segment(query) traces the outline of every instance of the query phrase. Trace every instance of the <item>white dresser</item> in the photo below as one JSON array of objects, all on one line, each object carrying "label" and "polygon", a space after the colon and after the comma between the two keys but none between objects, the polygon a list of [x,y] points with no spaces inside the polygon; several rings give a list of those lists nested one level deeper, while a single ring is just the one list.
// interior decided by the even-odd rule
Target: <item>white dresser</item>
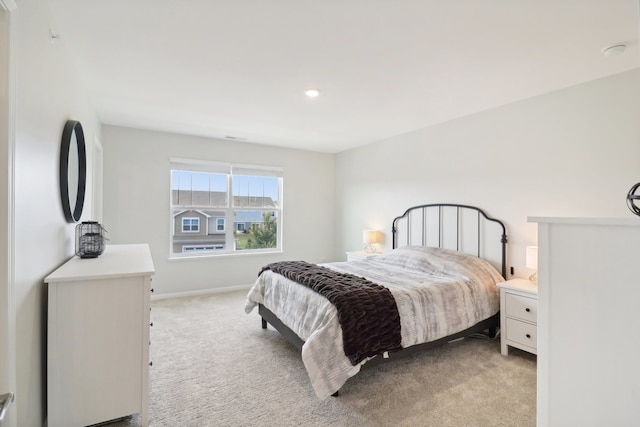
[{"label": "white dresser", "polygon": [[148,425],[148,389],[150,330],[150,283],[154,268],[148,244],[134,245],[107,245],[103,254],[99,258],[87,259],[73,258],[44,279],[48,286],[47,398],[48,427],[84,426],[139,413],[143,427]]},{"label": "white dresser", "polygon": [[638,305],[640,297],[640,219],[630,214],[628,218],[559,218],[535,217],[528,220],[538,223],[538,291],[537,425],[541,427],[552,426],[576,426],[587,427],[640,425],[638,406],[640,399],[640,349]]}]

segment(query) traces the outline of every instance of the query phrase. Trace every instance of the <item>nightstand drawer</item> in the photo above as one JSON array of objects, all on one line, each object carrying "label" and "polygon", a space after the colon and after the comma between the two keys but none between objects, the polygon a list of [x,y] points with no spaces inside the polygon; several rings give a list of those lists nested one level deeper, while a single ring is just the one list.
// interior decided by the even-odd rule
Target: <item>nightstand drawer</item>
[{"label": "nightstand drawer", "polygon": [[508,341],[512,341],[532,348],[537,350],[537,329],[536,325],[523,322],[513,319],[506,319],[506,337]]},{"label": "nightstand drawer", "polygon": [[347,257],[347,261],[351,262],[352,261],[365,260],[369,260],[374,258],[377,256],[382,254],[380,253],[375,252],[359,251],[353,251],[349,252],[346,252]]},{"label": "nightstand drawer", "polygon": [[506,295],[506,317],[512,317],[532,322],[537,322],[537,299],[522,296],[508,293]]}]

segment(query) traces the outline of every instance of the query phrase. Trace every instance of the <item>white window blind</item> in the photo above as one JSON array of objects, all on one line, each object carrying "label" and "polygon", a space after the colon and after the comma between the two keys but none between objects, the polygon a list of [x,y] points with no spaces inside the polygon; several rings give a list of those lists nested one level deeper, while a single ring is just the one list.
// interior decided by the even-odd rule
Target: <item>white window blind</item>
[{"label": "white window blind", "polygon": [[231,174],[231,164],[207,161],[173,158],[170,160],[171,166],[170,165],[171,170],[176,170],[190,172],[214,173],[221,174]]},{"label": "white window blind", "polygon": [[262,176],[275,177],[279,178],[283,177],[283,170],[281,167],[259,166],[254,165],[232,164],[231,167],[231,173],[234,175],[257,176]]}]

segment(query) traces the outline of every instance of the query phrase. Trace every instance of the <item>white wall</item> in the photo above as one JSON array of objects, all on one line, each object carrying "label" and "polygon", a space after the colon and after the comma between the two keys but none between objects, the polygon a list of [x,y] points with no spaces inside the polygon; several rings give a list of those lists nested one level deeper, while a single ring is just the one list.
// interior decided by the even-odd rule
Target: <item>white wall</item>
[{"label": "white wall", "polygon": [[[332,261],[334,248],[334,155],[279,148],[262,145],[109,126],[103,126],[102,143],[104,150],[104,225],[111,243],[149,243],[156,269],[153,283],[156,295],[183,293],[250,285],[254,282],[261,267],[268,263],[286,259],[303,259],[311,262]],[[169,260],[170,226],[169,192],[170,176],[169,162],[171,157],[242,163],[282,166],[284,170],[283,211],[283,253],[275,254],[220,256],[182,260]]]},{"label": "white wall", "polygon": [[342,219],[337,222],[336,243],[338,251],[361,248],[361,229],[376,228],[384,231],[387,249],[391,247],[391,221],[408,207],[424,203],[447,202],[471,204],[483,208],[489,215],[505,220],[510,238],[510,265],[515,266],[515,276],[526,277],[532,272],[525,267],[525,245],[536,244],[536,225],[527,223],[527,215],[556,216],[601,216],[632,217],[625,204],[626,193],[640,178],[640,69],[625,73],[551,93],[434,126],[338,154],[336,162],[337,210]]},{"label": "white wall", "polygon": [[88,145],[88,190],[82,221],[91,217],[91,143],[99,128],[95,113],[77,76],[63,40],[52,44],[49,38],[49,27],[56,29],[45,0],[17,0],[18,36],[16,105],[15,142],[15,288],[17,327],[16,342],[17,378],[16,400],[19,426],[41,426],[46,416],[46,288],[42,280],[73,254],[74,225],[66,223],[61,206],[58,183],[58,170],[61,135],[66,119],[81,120]]}]

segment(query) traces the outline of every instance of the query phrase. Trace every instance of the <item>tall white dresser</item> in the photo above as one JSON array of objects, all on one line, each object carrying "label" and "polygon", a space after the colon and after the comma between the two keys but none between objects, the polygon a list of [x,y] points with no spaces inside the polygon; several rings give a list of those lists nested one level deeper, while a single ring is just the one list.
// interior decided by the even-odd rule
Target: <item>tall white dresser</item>
[{"label": "tall white dresser", "polygon": [[532,217],[529,221],[538,223],[538,296],[537,423],[538,427],[555,426],[576,426],[587,427],[640,425],[640,414],[638,407],[640,400],[640,324],[638,310],[640,299],[640,218],[630,215],[629,218],[598,219],[594,218],[560,218]]},{"label": "tall white dresser", "polygon": [[143,427],[148,425],[148,402],[150,323],[150,284],[154,267],[148,244],[133,245],[107,245],[103,254],[94,259],[80,259],[77,255],[44,279],[48,286],[47,399],[48,427],[85,426],[139,413]]}]

